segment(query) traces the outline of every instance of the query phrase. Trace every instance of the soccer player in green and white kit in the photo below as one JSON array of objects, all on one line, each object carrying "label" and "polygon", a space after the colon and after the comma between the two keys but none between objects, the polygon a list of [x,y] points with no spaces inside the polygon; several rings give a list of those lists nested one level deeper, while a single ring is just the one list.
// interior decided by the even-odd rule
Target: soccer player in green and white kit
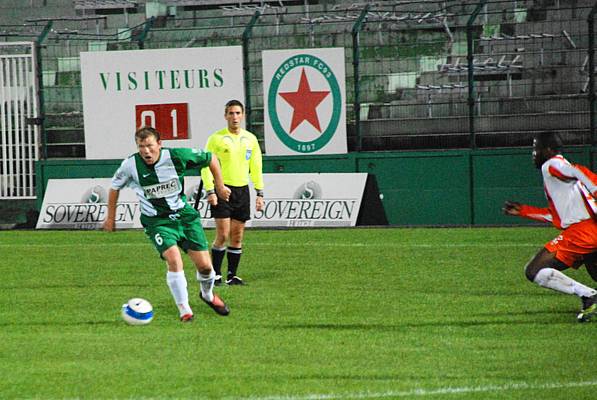
[{"label": "soccer player in green and white kit", "polygon": [[107,216],[102,227],[107,231],[113,231],[115,227],[115,213],[120,190],[128,186],[135,191],[140,202],[142,224],[148,237],[167,264],[168,271],[166,280],[179,311],[181,322],[192,321],[193,313],[189,303],[186,278],[183,269],[183,262],[178,245],[188,254],[196,267],[200,290],[199,297],[220,315],[229,315],[229,308],[213,291],[215,275],[208,250],[208,245],[198,212],[186,202],[186,197],[183,190],[183,179],[186,171],[194,168],[198,170],[207,166],[213,175],[217,194],[227,201],[231,191],[224,185],[217,157],[211,153],[189,148],[162,148],[159,132],[149,127],[143,127],[135,132],[135,140],[139,151],[123,161],[112,179],[112,187],[109,194]]}]

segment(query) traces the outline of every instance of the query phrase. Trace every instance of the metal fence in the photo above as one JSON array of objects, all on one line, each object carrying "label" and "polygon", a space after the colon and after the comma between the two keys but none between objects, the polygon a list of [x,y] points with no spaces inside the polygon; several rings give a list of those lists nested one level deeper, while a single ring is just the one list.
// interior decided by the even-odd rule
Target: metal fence
[{"label": "metal fence", "polygon": [[345,47],[346,56],[349,147],[351,151],[416,149],[479,148],[530,145],[532,134],[542,130],[558,130],[568,144],[593,144],[589,100],[594,92],[589,64],[594,57],[590,51],[587,19],[594,1],[499,1],[435,1],[381,2],[362,4],[342,3],[327,7],[295,9],[267,6],[258,8],[227,7],[222,18],[180,18],[164,21],[164,26],[150,31],[148,46],[196,46],[242,44],[246,55],[245,63],[249,127],[261,137],[263,133],[263,99],[260,54],[262,50],[296,48]]},{"label": "metal fence", "polygon": [[[594,37],[588,33],[595,16],[595,2],[586,0],[514,1],[412,1],[355,2],[327,2],[317,5],[289,6],[273,3],[256,6],[235,6],[199,11],[186,7],[177,7],[169,14],[114,33],[110,21],[87,16],[84,21],[69,20],[57,21],[47,37],[40,44],[44,124],[44,155],[48,157],[84,157],[79,55],[80,51],[243,45],[248,127],[263,139],[263,101],[261,67],[261,50],[330,47],[345,47],[347,120],[350,151],[368,151],[460,148],[482,148],[529,145],[531,135],[540,130],[558,130],[567,144],[586,145],[595,143]],[[76,30],[75,24],[86,25]]]},{"label": "metal fence", "polygon": [[363,149],[392,148],[498,147],[528,145],[533,132],[552,129],[560,131],[569,144],[591,144],[587,98],[587,79],[589,74],[586,68],[588,34],[585,19],[589,9],[569,2],[538,7],[535,2],[483,1],[474,3],[436,2],[432,10],[407,9],[398,12],[388,9],[375,19],[368,18],[366,25],[377,24],[377,28],[361,33],[361,55],[373,54],[367,61],[372,67],[364,68],[361,79],[373,85],[373,90],[361,86],[361,112],[356,123],[361,126]]},{"label": "metal fence", "polygon": [[37,74],[37,62],[35,48],[33,42],[16,42],[7,44],[0,44],[0,199],[35,198],[35,176],[34,163],[39,159],[39,126],[30,123],[39,113]]}]

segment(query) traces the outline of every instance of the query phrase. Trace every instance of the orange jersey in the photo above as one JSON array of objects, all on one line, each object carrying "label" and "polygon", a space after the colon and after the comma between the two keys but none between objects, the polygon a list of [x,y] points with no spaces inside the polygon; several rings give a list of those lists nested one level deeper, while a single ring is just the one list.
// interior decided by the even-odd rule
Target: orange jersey
[{"label": "orange jersey", "polygon": [[545,162],[541,167],[543,178],[545,194],[548,202],[548,208],[542,208],[526,205],[522,205],[520,209],[520,216],[539,221],[550,222],[559,229],[565,229],[574,224],[590,219],[595,219],[597,212],[597,175],[582,165],[573,165],[560,155],[556,155]]}]

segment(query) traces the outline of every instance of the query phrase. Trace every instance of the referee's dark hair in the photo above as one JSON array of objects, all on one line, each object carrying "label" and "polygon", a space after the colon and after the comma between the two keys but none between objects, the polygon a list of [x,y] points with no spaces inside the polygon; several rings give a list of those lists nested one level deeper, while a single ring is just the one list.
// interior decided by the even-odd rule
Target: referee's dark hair
[{"label": "referee's dark hair", "polygon": [[135,140],[143,140],[149,137],[150,136],[154,136],[157,142],[161,141],[160,140],[160,133],[154,128],[149,126],[145,126],[140,128],[135,132]]},{"label": "referee's dark hair", "polygon": [[241,108],[242,112],[244,113],[245,110],[244,107],[243,103],[241,101],[234,99],[229,101],[228,101],[225,106],[225,113],[227,113],[229,107],[236,106],[242,107]]},{"label": "referee's dark hair", "polygon": [[538,147],[545,149],[550,148],[553,152],[559,153],[562,151],[563,143],[561,138],[558,132],[552,131],[543,131],[536,134],[534,138],[536,141]]}]

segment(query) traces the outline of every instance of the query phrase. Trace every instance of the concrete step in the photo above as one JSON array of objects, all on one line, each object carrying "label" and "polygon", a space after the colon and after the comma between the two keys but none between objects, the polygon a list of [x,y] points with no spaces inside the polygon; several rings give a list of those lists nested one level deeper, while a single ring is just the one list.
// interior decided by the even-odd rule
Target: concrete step
[{"label": "concrete step", "polygon": [[[548,114],[504,115],[480,116],[475,119],[476,131],[482,133],[510,131],[543,130],[564,130],[585,129],[588,125],[588,111],[568,113],[556,112]],[[455,134],[468,132],[468,116],[460,117],[434,118],[418,118],[394,120],[369,120],[362,130],[363,135],[373,136],[380,135]]]}]

